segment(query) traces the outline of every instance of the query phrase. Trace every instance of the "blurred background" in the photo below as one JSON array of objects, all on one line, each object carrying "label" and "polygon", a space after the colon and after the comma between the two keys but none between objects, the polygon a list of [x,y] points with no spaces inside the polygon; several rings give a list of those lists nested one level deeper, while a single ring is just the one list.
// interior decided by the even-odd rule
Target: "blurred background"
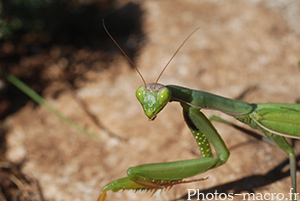
[{"label": "blurred background", "polygon": [[[0,2],[0,200],[8,201],[13,200],[96,200],[104,185],[111,181],[126,176],[127,167],[148,163],[189,159],[199,157],[197,147],[183,120],[180,105],[173,103],[168,105],[153,123],[148,121],[135,97],[135,89],[143,84],[138,74],[104,31],[102,21],[117,42],[140,70],[147,82],[154,82],[162,69],[182,42],[195,28],[200,27],[179,52],[159,81],[163,84],[175,84],[249,102],[274,102],[297,103],[300,99],[300,71],[298,65],[300,58],[300,3],[295,0],[198,1],[194,0],[181,1],[95,0],[10,0]],[[261,193],[270,192],[288,194],[291,187],[287,157],[279,148],[255,140],[225,125],[215,124],[231,152],[231,157],[225,165],[196,177],[210,177],[206,181],[176,186],[169,191],[153,194],[127,191],[116,193],[109,192],[107,200],[186,200],[187,188],[196,188],[206,192],[233,193],[250,192]],[[91,137],[75,130],[38,104],[5,79],[5,72],[9,72],[24,82],[64,115],[96,135]],[[300,153],[299,142],[294,140],[296,154]],[[204,111],[208,116],[215,114],[227,118],[219,113]],[[235,200],[242,199],[236,195]]]}]

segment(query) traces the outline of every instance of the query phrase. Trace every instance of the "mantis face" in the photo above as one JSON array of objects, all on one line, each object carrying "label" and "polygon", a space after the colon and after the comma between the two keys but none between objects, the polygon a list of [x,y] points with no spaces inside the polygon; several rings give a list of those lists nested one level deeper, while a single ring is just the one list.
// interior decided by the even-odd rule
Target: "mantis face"
[{"label": "mantis face", "polygon": [[171,97],[171,92],[168,88],[163,85],[156,83],[152,83],[145,86],[142,86],[137,89],[136,94],[137,98],[141,104],[143,108],[145,114],[149,119],[150,120],[154,120],[159,112],[161,111],[170,99]]}]

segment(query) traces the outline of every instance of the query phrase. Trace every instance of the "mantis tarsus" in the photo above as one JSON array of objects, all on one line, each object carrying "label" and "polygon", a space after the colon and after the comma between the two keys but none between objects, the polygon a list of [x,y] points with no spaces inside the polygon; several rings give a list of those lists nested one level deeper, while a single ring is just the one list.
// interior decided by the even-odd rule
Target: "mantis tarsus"
[{"label": "mantis tarsus", "polygon": [[[179,102],[183,109],[183,115],[186,123],[193,135],[199,147],[201,158],[188,160],[164,163],[146,164],[132,167],[127,170],[127,177],[113,181],[105,186],[102,193],[99,198],[99,201],[103,201],[106,196],[106,192],[110,190],[114,192],[121,190],[154,190],[167,188],[182,183],[198,181],[203,179],[185,181],[184,179],[198,174],[221,165],[225,163],[229,156],[229,152],[224,142],[210,121],[200,110],[207,109],[218,110],[258,130],[264,134],[266,139],[280,148],[289,155],[290,166],[290,170],[293,192],[293,200],[297,200],[296,185],[296,160],[294,150],[286,140],[285,137],[299,139],[300,137],[300,104],[296,104],[262,103],[252,104],[242,101],[229,99],[209,93],[173,85],[164,85],[157,83],[160,77],[168,65],[186,41],[197,29],[188,36],[176,51],[158,77],[155,83],[147,84],[139,71],[113,38],[109,33],[103,23],[105,31],[126,57],[137,71],[145,84],[138,88],[136,92],[137,99],[141,104],[145,114],[150,120],[154,120],[159,112],[165,107],[168,102],[174,101]],[[211,145],[215,148],[216,157],[212,155]]]}]

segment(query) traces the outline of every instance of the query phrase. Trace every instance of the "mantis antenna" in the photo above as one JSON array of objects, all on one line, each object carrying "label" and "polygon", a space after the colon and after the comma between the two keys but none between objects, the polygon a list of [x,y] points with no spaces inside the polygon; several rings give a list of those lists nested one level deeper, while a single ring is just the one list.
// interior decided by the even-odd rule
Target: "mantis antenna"
[{"label": "mantis antenna", "polygon": [[[115,44],[120,50],[127,59],[135,69],[141,78],[146,88],[147,88],[147,86],[146,82],[141,73],[133,62],[123,50],[116,41],[111,35],[108,31],[105,25],[104,20],[102,20],[102,23],[105,30],[108,35]],[[174,58],[179,51],[186,42],[200,27],[198,27],[192,32],[188,35],[188,36],[181,44],[167,63],[159,75],[156,81],[155,82],[154,89],[155,89],[158,82],[160,78],[170,63]]]},{"label": "mantis antenna", "polygon": [[127,59],[135,69],[141,78],[146,88],[147,85],[144,78],[143,77],[141,73],[133,62],[123,50],[116,41],[111,35],[108,31],[105,25],[104,20],[102,20],[102,23],[105,30],[108,35],[120,50]]},{"label": "mantis antenna", "polygon": [[154,88],[154,90],[160,78],[164,72],[165,70],[176,55],[182,47],[191,36],[199,29],[201,28],[199,27],[197,28],[192,32],[189,34],[187,38],[183,41],[179,47],[175,52],[168,62],[167,63],[159,75],[155,83]]}]

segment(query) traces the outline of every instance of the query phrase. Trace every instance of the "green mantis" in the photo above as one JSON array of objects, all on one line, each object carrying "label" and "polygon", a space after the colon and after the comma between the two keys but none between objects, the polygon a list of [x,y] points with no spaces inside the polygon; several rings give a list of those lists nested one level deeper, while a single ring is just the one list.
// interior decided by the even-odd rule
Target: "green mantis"
[{"label": "green mantis", "polygon": [[[166,106],[168,102],[179,102],[182,108],[184,119],[195,139],[200,150],[201,158],[196,159],[163,163],[148,164],[132,167],[127,170],[127,177],[116,180],[106,185],[103,189],[103,193],[99,196],[99,201],[103,201],[106,196],[106,192],[110,190],[114,192],[121,190],[151,190],[164,189],[178,184],[198,181],[204,179],[190,180],[184,180],[184,179],[201,173],[224,164],[227,160],[229,156],[229,151],[219,134],[210,121],[201,111],[201,109],[208,109],[220,111],[238,120],[263,133],[266,139],[280,148],[289,156],[290,166],[290,171],[292,183],[293,200],[297,200],[296,185],[296,160],[294,150],[286,140],[285,137],[299,139],[300,137],[300,104],[292,104],[264,103],[250,104],[244,101],[234,100],[201,91],[185,88],[180,86],[159,84],[158,81],[163,72],[185,42],[196,30],[187,37],[164,68],[155,83],[147,84],[134,64],[127,56],[104,27],[108,34],[123,53],[135,68],[142,78],[144,85],[138,88],[136,92],[137,99],[141,104],[145,114],[150,120],[154,120],[160,111]],[[214,148],[216,157],[213,155],[211,146]]]}]

